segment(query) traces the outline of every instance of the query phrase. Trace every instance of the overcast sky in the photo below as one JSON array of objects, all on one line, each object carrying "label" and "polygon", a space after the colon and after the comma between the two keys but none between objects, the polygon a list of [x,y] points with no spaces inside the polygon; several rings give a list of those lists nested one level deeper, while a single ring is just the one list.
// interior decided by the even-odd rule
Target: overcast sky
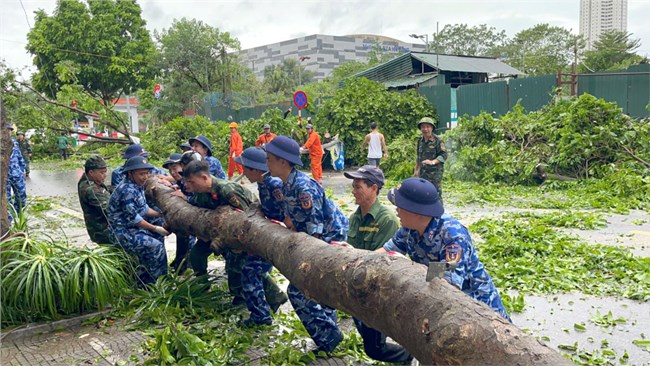
[{"label": "overcast sky", "polygon": [[[250,48],[312,34],[340,35],[365,33],[383,35],[406,41],[416,41],[407,36],[413,33],[432,35],[436,30],[436,21],[441,28],[446,24],[465,23],[471,25],[487,24],[506,31],[510,38],[518,32],[541,22],[570,29],[577,34],[579,29],[579,0],[529,0],[507,1],[503,0],[445,1],[423,0],[379,1],[356,0],[338,1],[305,0],[301,1],[255,0],[251,1],[195,0],[139,0],[149,31],[167,29],[175,18],[196,18],[223,31],[228,31],[240,40],[242,49]],[[34,21],[34,11],[41,8],[51,15],[56,5],[56,0],[11,0],[2,0],[0,16],[0,59],[4,59],[9,66],[16,69],[29,67],[23,75],[29,76],[33,59],[25,50],[26,36]],[[628,0],[628,31],[641,40],[640,55],[650,56],[650,0]]]}]

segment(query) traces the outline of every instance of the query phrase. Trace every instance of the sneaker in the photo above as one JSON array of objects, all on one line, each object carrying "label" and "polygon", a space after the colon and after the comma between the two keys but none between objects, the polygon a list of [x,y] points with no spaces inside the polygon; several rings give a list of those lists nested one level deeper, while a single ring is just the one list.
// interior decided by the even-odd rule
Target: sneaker
[{"label": "sneaker", "polygon": [[245,328],[249,328],[258,326],[267,325],[272,325],[272,320],[270,319],[267,320],[262,322],[256,322],[250,318],[247,319],[238,321],[238,325],[241,327]]},{"label": "sneaker", "polygon": [[285,295],[283,298],[283,300],[273,305],[269,304],[271,309],[273,313],[277,313],[279,309],[281,306],[282,305],[288,301],[288,297],[285,293]]}]

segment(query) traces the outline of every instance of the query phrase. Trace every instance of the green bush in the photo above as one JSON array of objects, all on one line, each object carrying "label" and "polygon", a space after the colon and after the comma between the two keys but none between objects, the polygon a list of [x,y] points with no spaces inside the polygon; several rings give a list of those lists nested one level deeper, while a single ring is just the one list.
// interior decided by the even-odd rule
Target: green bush
[{"label": "green bush", "polygon": [[447,133],[446,142],[455,156],[448,166],[449,175],[457,179],[468,179],[486,183],[499,181],[516,184],[529,184],[535,182],[533,174],[539,164],[545,165],[546,172],[578,178],[603,178],[613,170],[622,169],[630,170],[642,175],[647,174],[650,157],[650,124],[646,121],[635,121],[624,115],[615,104],[585,94],[576,99],[561,101],[537,111],[526,114],[519,105],[498,120],[486,113],[470,118],[460,118],[459,127]]},{"label": "green bush", "polygon": [[316,129],[320,132],[329,131],[332,135],[339,134],[346,147],[346,161],[351,164],[360,165],[366,161],[367,151],[361,149],[361,145],[369,129],[370,122],[378,121],[379,129],[384,135],[388,144],[402,135],[408,135],[417,130],[417,121],[424,116],[437,116],[436,111],[425,98],[419,95],[413,90],[398,93],[387,91],[384,85],[362,78],[354,78],[346,81],[345,86],[341,89],[331,98],[325,101],[318,112]]}]

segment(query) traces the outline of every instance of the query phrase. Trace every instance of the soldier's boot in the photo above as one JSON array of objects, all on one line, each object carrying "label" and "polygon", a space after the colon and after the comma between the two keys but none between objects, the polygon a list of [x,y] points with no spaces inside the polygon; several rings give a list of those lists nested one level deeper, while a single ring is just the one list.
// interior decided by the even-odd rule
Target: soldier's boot
[{"label": "soldier's boot", "polygon": [[276,283],[272,276],[267,272],[263,277],[263,283],[265,295],[266,300],[270,307],[273,312],[276,314],[281,305],[288,301],[288,295],[282,291]]}]

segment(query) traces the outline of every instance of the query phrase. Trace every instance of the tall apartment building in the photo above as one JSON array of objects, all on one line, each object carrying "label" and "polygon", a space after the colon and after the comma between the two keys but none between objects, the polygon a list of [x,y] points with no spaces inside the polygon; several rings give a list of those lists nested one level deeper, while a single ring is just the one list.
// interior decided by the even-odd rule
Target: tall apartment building
[{"label": "tall apartment building", "polygon": [[612,30],[626,31],[627,27],[627,0],[580,0],[580,34],[584,36],[587,42],[587,50],[592,50],[595,42],[597,41],[602,33]]}]

